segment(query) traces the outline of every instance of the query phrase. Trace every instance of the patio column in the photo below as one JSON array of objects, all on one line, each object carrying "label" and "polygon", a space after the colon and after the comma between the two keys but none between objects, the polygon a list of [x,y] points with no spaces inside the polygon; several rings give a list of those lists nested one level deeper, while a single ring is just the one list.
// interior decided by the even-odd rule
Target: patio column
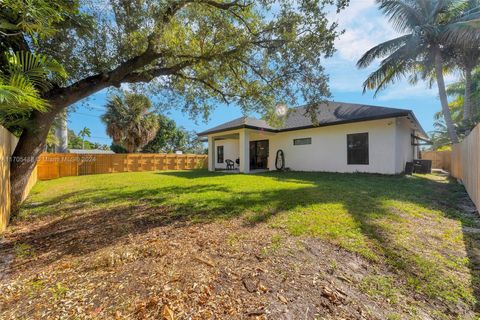
[{"label": "patio column", "polygon": [[243,173],[248,173],[250,170],[250,165],[249,144],[250,141],[249,136],[249,132],[246,131],[246,129],[244,129],[240,131],[239,136],[239,158],[240,160],[239,171]]},{"label": "patio column", "polygon": [[213,137],[212,136],[208,136],[208,170],[211,171],[215,171],[215,141]]}]

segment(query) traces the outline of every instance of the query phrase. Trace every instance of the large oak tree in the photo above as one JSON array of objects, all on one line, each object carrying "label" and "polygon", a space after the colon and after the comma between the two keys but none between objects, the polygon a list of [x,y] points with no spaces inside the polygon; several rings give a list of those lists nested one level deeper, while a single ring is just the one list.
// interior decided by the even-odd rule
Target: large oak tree
[{"label": "large oak tree", "polygon": [[[280,101],[291,104],[299,101],[312,104],[329,96],[328,84],[321,60],[334,52],[334,39],[339,35],[336,23],[330,23],[326,18],[327,5],[339,11],[348,4],[348,0],[102,0],[81,0],[77,14],[70,14],[59,26],[59,31],[35,42],[29,41],[29,34],[22,34],[26,49],[48,55],[62,63],[69,75],[69,81],[61,85],[56,84],[42,95],[50,106],[47,112],[32,111],[29,120],[29,126],[24,129],[14,155],[18,159],[39,155],[44,149],[47,134],[56,116],[69,106],[103,89],[125,85],[142,85],[161,97],[165,103],[178,105],[192,116],[207,115],[217,102],[239,105],[244,111],[258,111],[264,114],[273,114],[274,105]],[[17,205],[35,163],[27,161],[14,161],[11,166],[12,196]]]}]

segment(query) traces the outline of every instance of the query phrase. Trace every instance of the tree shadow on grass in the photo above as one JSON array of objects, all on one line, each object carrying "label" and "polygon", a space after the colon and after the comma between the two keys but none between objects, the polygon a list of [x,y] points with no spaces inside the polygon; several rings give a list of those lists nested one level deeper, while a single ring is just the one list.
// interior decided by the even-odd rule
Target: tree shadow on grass
[{"label": "tree shadow on grass", "polygon": [[[457,284],[448,277],[445,282],[435,282],[440,273],[451,271],[456,276],[455,270],[436,267],[435,255],[423,256],[421,250],[429,247],[432,237],[411,225],[411,234],[401,233],[390,226],[407,221],[422,223],[428,221],[423,219],[426,213],[418,212],[418,217],[405,216],[401,209],[395,209],[396,203],[416,205],[426,212],[430,210],[440,211],[447,218],[459,222],[463,232],[463,242],[470,260],[469,269],[473,279],[470,287],[474,289],[476,298],[480,298],[478,285],[479,245],[477,237],[467,230],[480,225],[478,218],[462,214],[454,204],[462,193],[461,187],[452,183],[441,183],[418,177],[384,176],[377,175],[287,172],[259,173],[253,177],[273,180],[275,188],[256,191],[245,189],[238,191],[234,184],[225,185],[221,183],[226,176],[237,179],[234,175],[197,170],[176,172],[162,172],[158,174],[192,180],[205,177],[209,183],[194,183],[184,186],[168,186],[140,189],[119,188],[114,190],[93,188],[59,195],[29,209],[40,212],[71,212],[64,217],[28,232],[16,234],[0,252],[13,251],[16,245],[25,244],[32,247],[39,258],[24,266],[32,268],[48,265],[65,256],[81,256],[124,241],[129,237],[163,226],[181,227],[188,222],[207,222],[250,214],[250,224],[254,227],[256,223],[268,220],[284,212],[298,212],[305,234],[315,236],[317,231],[309,229],[309,220],[300,216],[325,205],[338,205],[343,207],[359,232],[359,239],[364,239],[367,245],[374,245],[375,254],[385,260],[390,268],[404,274],[414,289],[430,297],[436,294],[448,296],[448,287],[452,287],[451,299],[466,299],[465,293],[453,288]],[[432,251],[447,260],[452,253],[446,248]],[[295,187],[281,187],[288,183],[294,183]],[[448,306],[457,304],[453,301],[447,301]],[[410,238],[417,243],[409,243]],[[312,213],[322,215],[321,211]],[[426,226],[432,228],[440,225]]]},{"label": "tree shadow on grass", "polygon": [[212,177],[219,177],[230,176],[238,174],[240,174],[235,172],[230,173],[222,171],[211,172],[207,170],[203,169],[197,169],[195,170],[185,170],[163,171],[159,171],[155,174],[170,176],[187,179],[192,179]]}]

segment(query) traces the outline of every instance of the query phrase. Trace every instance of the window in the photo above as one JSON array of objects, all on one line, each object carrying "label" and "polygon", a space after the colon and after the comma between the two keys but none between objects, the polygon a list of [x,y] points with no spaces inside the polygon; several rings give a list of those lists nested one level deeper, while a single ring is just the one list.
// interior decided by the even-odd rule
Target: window
[{"label": "window", "polygon": [[293,142],[294,145],[307,145],[311,144],[311,138],[301,138],[299,139],[294,139]]},{"label": "window", "polygon": [[224,146],[217,146],[217,163],[223,163],[224,161]]},{"label": "window", "polygon": [[369,158],[368,137],[368,133],[360,133],[356,134],[347,134],[347,163],[350,165],[360,164],[361,165],[369,165]]}]

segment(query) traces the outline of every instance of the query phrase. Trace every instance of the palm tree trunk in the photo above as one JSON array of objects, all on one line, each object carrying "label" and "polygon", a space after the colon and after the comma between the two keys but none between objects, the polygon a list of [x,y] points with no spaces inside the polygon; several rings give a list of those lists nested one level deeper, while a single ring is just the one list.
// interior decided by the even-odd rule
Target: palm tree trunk
[{"label": "palm tree trunk", "polygon": [[442,111],[450,139],[453,144],[459,143],[458,137],[455,126],[452,119],[450,109],[448,105],[448,101],[446,92],[444,79],[443,74],[443,60],[441,55],[440,48],[435,49],[435,66],[437,82],[440,100],[441,101]]},{"label": "palm tree trunk", "polygon": [[464,104],[464,108],[463,119],[466,121],[471,121],[472,119],[473,112],[472,111],[472,99],[471,101],[472,93],[472,69],[468,67],[465,70],[465,83]]},{"label": "palm tree trunk", "polygon": [[82,141],[82,149],[86,149],[84,148],[84,144],[85,140],[83,136]]}]

